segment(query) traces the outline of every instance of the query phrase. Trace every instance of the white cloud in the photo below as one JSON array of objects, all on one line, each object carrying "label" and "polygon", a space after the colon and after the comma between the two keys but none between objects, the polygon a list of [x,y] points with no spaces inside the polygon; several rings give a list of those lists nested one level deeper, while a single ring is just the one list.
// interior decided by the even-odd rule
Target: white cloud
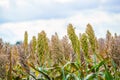
[{"label": "white cloud", "polygon": [[81,13],[70,18],[69,21],[70,22],[74,24],[76,25],[74,26],[78,26],[80,27],[77,29],[80,29],[76,31],[79,32],[84,32],[86,25],[89,23],[92,25],[95,31],[97,37],[105,37],[106,31],[109,30],[113,33],[115,33],[115,32],[119,34],[120,34],[119,30],[120,28],[119,29],[120,23],[119,25],[120,19],[120,14],[118,13],[119,14],[109,13],[102,11],[92,10],[92,11]]},{"label": "white cloud", "polygon": [[55,2],[60,3],[68,3],[75,2],[75,0],[54,0]]},{"label": "white cloud", "polygon": [[[8,21],[12,21],[14,22],[19,21],[17,22],[22,21],[31,20],[42,19],[40,18],[44,19],[57,18],[62,18],[69,17],[75,14],[77,13],[75,12],[81,11],[82,13],[82,10],[86,10],[96,8],[99,3],[99,1],[93,0],[5,0],[6,1],[2,3],[6,4],[1,8],[0,6],[0,11],[3,11],[0,14],[4,20]],[[7,7],[9,8],[5,9],[5,5],[9,6]],[[1,0],[3,1],[5,1],[3,0]]]},{"label": "white cloud", "polygon": [[[46,32],[48,37],[50,38],[50,36],[56,32],[58,32],[58,33],[60,36],[64,34],[65,34],[65,30],[67,30],[63,27],[65,27],[65,21],[60,19],[56,20],[52,20],[52,19],[50,20],[43,20],[33,21],[27,22],[13,23],[7,23],[0,25],[0,35],[2,32],[2,35],[10,34],[9,31],[10,31],[13,33],[10,35],[14,34],[14,36],[10,36],[10,37],[6,36],[2,36],[2,38],[9,42],[15,43],[16,41],[23,40],[24,36],[24,32],[27,31],[28,31],[29,37],[29,39],[30,41],[33,35],[37,36],[37,34],[43,30]],[[4,32],[8,32],[9,33],[4,33]],[[9,38],[12,37],[10,38],[12,39],[7,39]]]},{"label": "white cloud", "polygon": [[[45,33],[46,31],[48,37],[50,38],[52,34],[55,34],[53,33],[58,32],[58,34],[61,38],[62,36],[67,34],[66,29],[67,31],[67,25],[70,23],[72,23],[76,29],[77,34],[82,32],[82,34],[85,30],[87,24],[90,23],[93,27],[98,38],[99,37],[105,37],[106,30],[109,29],[112,33],[117,32],[119,34],[120,34],[119,29],[120,31],[119,25],[120,27],[119,21],[120,23],[120,16],[119,12],[118,14],[111,14],[106,12],[94,10],[86,12],[80,12],[77,14],[67,18],[59,19],[53,19],[41,20],[43,19],[39,20],[32,21],[18,22],[5,23],[1,25],[0,26],[0,35],[4,35],[9,34],[8,36],[1,36],[5,38],[2,38],[12,43],[15,43],[15,41],[22,40],[23,40],[24,32],[25,31],[27,30],[29,35],[29,39],[30,41],[33,35],[37,36],[37,34],[43,30],[45,30]],[[4,33],[4,32],[8,32],[9,33]],[[12,36],[10,36],[10,35],[11,32],[11,35],[14,35]],[[11,37],[8,37],[9,36]]]},{"label": "white cloud", "polygon": [[0,0],[0,7],[5,8],[3,9],[8,9],[10,5],[10,4],[9,0]]},{"label": "white cloud", "polygon": [[102,5],[103,4],[109,1],[110,0],[101,0]]}]

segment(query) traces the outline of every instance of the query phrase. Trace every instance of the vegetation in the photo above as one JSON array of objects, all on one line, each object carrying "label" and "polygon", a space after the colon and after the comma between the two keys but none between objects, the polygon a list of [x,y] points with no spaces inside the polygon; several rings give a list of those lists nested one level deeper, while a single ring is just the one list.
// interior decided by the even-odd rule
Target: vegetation
[{"label": "vegetation", "polygon": [[116,35],[112,35],[109,30],[108,32],[107,30],[106,37],[107,38],[101,38],[97,39],[95,35],[94,31],[91,25],[89,24],[87,25],[85,33],[81,34],[79,38],[75,32],[75,29],[72,24],[69,24],[67,30],[67,34],[69,35],[62,37],[64,38],[60,39],[56,32],[51,38],[52,39],[48,39],[46,33],[43,31],[39,32],[37,38],[34,35],[32,39],[29,44],[28,41],[28,34],[26,30],[24,37],[24,42],[15,45],[11,45],[8,43],[4,43],[1,38],[0,40],[0,80],[120,80],[120,35],[114,34]]}]

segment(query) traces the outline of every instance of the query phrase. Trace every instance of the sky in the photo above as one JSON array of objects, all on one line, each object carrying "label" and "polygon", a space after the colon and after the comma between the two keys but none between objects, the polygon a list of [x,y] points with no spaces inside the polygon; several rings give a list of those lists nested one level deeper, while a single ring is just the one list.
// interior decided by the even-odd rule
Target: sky
[{"label": "sky", "polygon": [[37,36],[37,34],[43,30],[47,33],[47,37],[51,38],[51,35],[55,35],[54,34],[56,31],[61,39],[64,35],[67,35],[67,27],[69,23],[73,24],[74,27],[77,34],[85,32],[86,26],[89,22],[91,24],[95,32],[95,35],[98,37],[105,37],[106,32],[108,29],[111,33],[115,33],[120,34],[120,9],[120,0],[0,0],[0,38],[2,38],[4,42],[9,42],[13,44],[17,42],[15,41],[23,41],[24,37],[24,32],[27,31],[29,36],[29,42],[32,38],[32,36]]}]

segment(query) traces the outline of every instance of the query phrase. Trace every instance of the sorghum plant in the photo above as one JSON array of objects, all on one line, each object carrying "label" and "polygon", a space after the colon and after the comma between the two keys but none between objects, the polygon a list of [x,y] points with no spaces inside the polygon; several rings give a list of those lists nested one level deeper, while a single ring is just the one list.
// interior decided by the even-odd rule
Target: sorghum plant
[{"label": "sorghum plant", "polygon": [[72,25],[73,24],[69,24],[67,29],[67,33],[70,40],[71,40],[72,46],[74,50],[74,51],[77,55],[77,60],[80,64],[80,42],[78,38]]},{"label": "sorghum plant", "polygon": [[55,64],[59,65],[63,65],[64,63],[64,59],[62,46],[58,36],[56,32],[55,35],[52,35],[51,40],[51,46],[52,44],[51,48],[51,52],[53,54],[51,54],[53,59],[53,63],[54,61],[53,65],[57,65]]},{"label": "sorghum plant", "polygon": [[47,56],[49,51],[48,42],[48,38],[47,40],[46,34],[43,30],[42,32],[38,34],[37,47],[37,51],[39,59],[40,65],[41,67],[44,63],[45,64],[46,61],[44,60],[47,60]]},{"label": "sorghum plant", "polygon": [[87,36],[92,50],[94,54],[95,53],[96,43],[94,42],[96,42],[95,38],[96,40],[95,36],[92,26],[89,24],[87,24],[87,26],[86,30]]},{"label": "sorghum plant", "polygon": [[28,53],[28,35],[27,31],[25,31],[24,36],[24,42],[23,46],[24,45],[25,54],[27,57]]}]

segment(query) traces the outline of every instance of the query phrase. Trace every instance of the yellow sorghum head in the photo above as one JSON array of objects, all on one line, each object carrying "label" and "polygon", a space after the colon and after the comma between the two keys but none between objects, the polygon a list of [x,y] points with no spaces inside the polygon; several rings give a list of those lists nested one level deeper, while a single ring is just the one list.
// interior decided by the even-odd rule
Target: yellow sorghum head
[{"label": "yellow sorghum head", "polygon": [[86,57],[88,57],[88,41],[87,37],[85,33],[84,32],[81,36],[80,40],[82,49],[84,52]]},{"label": "yellow sorghum head", "polygon": [[86,31],[88,38],[89,41],[93,52],[95,52],[96,43],[95,45],[96,42],[95,37],[95,36],[92,26],[89,24],[88,23],[86,30]]}]

